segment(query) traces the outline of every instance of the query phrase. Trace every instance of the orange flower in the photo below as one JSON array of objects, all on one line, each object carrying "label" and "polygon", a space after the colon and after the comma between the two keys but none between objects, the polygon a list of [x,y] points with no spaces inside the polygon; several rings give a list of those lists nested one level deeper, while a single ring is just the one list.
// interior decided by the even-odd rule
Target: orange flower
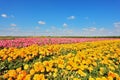
[{"label": "orange flower", "polygon": [[4,60],[9,56],[5,55],[4,55],[2,59],[3,60]]},{"label": "orange flower", "polygon": [[26,76],[24,80],[31,80],[31,75],[29,74],[27,75]]},{"label": "orange flower", "polygon": [[24,80],[27,74],[28,73],[24,70],[22,70],[21,72],[20,70],[18,77],[17,75],[17,80]]},{"label": "orange flower", "polygon": [[16,69],[16,70],[18,74],[21,70],[21,67],[20,67]]},{"label": "orange flower", "polygon": [[18,74],[21,74],[26,75],[28,73],[24,70],[23,70]]},{"label": "orange flower", "polygon": [[33,80],[45,80],[45,78],[43,74],[35,74],[33,78]]},{"label": "orange flower", "polygon": [[112,72],[111,71],[108,73],[108,77],[111,76],[113,78],[117,76]]},{"label": "orange flower", "polygon": [[45,76],[42,74],[40,74],[40,80],[45,80]]},{"label": "orange flower", "polygon": [[9,70],[8,73],[9,77],[11,77],[16,78],[17,74],[15,70]]},{"label": "orange flower", "polygon": [[8,74],[4,74],[3,76],[5,79],[9,77],[9,75]]},{"label": "orange flower", "polygon": [[11,77],[7,79],[9,80],[14,80],[11,78]]},{"label": "orange flower", "polygon": [[44,72],[45,70],[45,69],[42,63],[40,62],[36,62],[34,65],[34,70],[37,72],[41,71],[39,72]]}]

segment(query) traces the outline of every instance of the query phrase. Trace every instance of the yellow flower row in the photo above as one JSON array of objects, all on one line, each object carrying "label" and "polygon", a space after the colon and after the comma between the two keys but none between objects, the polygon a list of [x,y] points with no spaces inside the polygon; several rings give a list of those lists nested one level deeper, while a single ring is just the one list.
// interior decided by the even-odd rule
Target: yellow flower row
[{"label": "yellow flower row", "polygon": [[116,40],[110,41],[111,40],[106,40],[106,41],[86,42],[82,43],[66,44],[48,45],[42,46],[34,45],[24,48],[19,48],[21,49],[14,48],[4,49],[0,50],[0,56],[3,61],[6,59],[8,59],[8,61],[11,61],[18,58],[18,57],[24,59],[24,61],[28,61],[36,57],[37,56],[39,56],[40,57],[32,62],[34,63],[28,63],[22,65],[24,66],[16,69],[8,70],[6,71],[8,72],[3,75],[4,79],[14,80],[12,79],[21,80],[39,80],[52,79],[56,79],[56,80],[60,78],[64,80],[69,80],[67,79],[74,80],[87,80],[85,79],[92,80],[114,80],[112,79],[120,80],[120,40]]}]

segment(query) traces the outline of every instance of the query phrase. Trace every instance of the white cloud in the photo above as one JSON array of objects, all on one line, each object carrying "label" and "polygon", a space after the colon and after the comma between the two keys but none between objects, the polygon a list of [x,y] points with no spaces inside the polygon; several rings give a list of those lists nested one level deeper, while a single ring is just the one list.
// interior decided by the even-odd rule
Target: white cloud
[{"label": "white cloud", "polygon": [[81,29],[84,31],[88,31],[88,29],[86,28]]},{"label": "white cloud", "polygon": [[15,18],[15,16],[13,15],[1,14],[1,17],[6,18]]},{"label": "white cloud", "polygon": [[38,24],[45,25],[43,24],[47,24],[43,21],[38,21]]},{"label": "white cloud", "polygon": [[120,33],[120,29],[116,28],[112,30],[108,29],[104,27],[99,28],[95,27],[87,27],[82,29],[78,28],[80,29],[75,29],[68,27],[70,28],[59,28],[56,26],[52,26],[46,29],[47,30],[43,30],[42,31],[41,26],[39,30],[39,26],[35,26],[34,30],[30,31],[32,32],[25,30],[27,31],[19,29],[19,27],[16,27],[12,26],[10,27],[7,28],[7,27],[3,29],[0,28],[0,35],[10,35],[8,36],[13,35],[24,36],[22,35],[29,36],[29,35],[32,36],[30,35],[35,36],[116,36],[118,35],[119,37]]},{"label": "white cloud", "polygon": [[17,26],[17,25],[13,23],[9,25],[12,26],[14,27]]},{"label": "white cloud", "polygon": [[51,29],[54,29],[52,30],[56,29],[56,26],[51,26]]},{"label": "white cloud", "polygon": [[120,28],[120,22],[115,22],[114,25],[114,27],[119,28]]},{"label": "white cloud", "polygon": [[75,16],[69,16],[68,19],[70,20],[75,19]]},{"label": "white cloud", "polygon": [[114,30],[107,29],[103,27],[99,28],[93,27],[86,27],[88,28],[83,28],[81,32],[83,33],[78,34],[84,36],[84,35],[87,36],[116,36],[120,35],[120,31],[118,31],[120,29],[117,29],[117,32],[116,30],[112,29]]},{"label": "white cloud", "polygon": [[65,23],[64,22],[63,27],[66,27],[69,26]]},{"label": "white cloud", "polygon": [[7,14],[1,14],[1,17],[6,18],[8,17]]},{"label": "white cloud", "polygon": [[90,28],[89,31],[96,31],[96,28],[94,27],[92,28]]},{"label": "white cloud", "polygon": [[17,35],[21,33],[19,28],[18,27],[14,27],[13,26],[6,28],[4,32],[8,33],[8,35]]},{"label": "white cloud", "polygon": [[115,22],[114,25],[116,34],[117,33],[119,33],[120,36],[120,22]]},{"label": "white cloud", "polygon": [[98,30],[94,27],[90,27],[88,28],[84,28],[81,30],[85,31],[89,31],[92,32]]},{"label": "white cloud", "polygon": [[63,31],[65,35],[66,34],[69,35],[73,34],[73,30],[69,29]]},{"label": "white cloud", "polygon": [[99,31],[104,31],[106,29],[104,28],[100,28]]}]

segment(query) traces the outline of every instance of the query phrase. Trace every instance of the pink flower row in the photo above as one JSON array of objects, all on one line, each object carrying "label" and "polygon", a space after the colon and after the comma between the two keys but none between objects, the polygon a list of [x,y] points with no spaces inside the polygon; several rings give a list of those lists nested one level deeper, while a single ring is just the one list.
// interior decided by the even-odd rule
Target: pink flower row
[{"label": "pink flower row", "polygon": [[58,44],[73,43],[84,42],[88,41],[92,41],[105,40],[110,40],[111,39],[112,40],[117,38],[17,38],[13,40],[0,40],[0,48],[2,48],[7,47],[5,48],[12,47],[19,47],[17,48],[21,47],[25,47],[29,46],[33,44],[43,45],[50,44]]}]

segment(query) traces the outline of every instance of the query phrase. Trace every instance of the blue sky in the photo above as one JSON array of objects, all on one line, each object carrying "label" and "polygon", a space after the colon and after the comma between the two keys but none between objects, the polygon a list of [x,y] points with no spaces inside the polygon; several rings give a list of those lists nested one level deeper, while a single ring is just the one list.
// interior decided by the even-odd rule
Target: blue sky
[{"label": "blue sky", "polygon": [[38,36],[38,35],[56,36],[107,36],[116,36],[120,35],[120,0],[0,0],[0,34],[1,36],[12,35],[22,36],[25,35],[33,35]]}]

